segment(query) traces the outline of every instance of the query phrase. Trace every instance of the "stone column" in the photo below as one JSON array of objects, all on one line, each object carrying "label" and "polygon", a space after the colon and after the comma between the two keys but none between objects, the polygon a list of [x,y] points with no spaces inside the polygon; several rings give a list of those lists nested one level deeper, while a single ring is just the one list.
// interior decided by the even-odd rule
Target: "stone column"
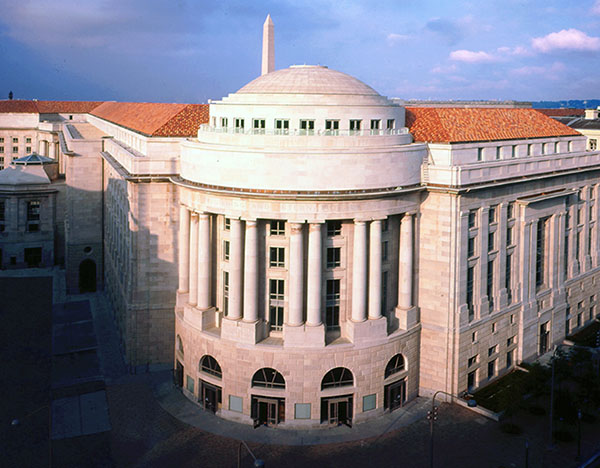
[{"label": "stone column", "polygon": [[413,214],[405,214],[401,221],[400,232],[399,263],[398,298],[398,307],[404,309],[408,309],[412,307],[412,292],[413,258]]},{"label": "stone column", "polygon": [[210,289],[211,254],[210,235],[210,215],[202,212],[199,216],[198,239],[198,274],[197,278],[198,286],[198,308],[203,309],[207,309],[211,306]]},{"label": "stone column", "polygon": [[198,227],[199,221],[197,213],[192,213],[191,216],[190,239],[189,254],[189,260],[190,264],[189,273],[189,302],[192,306],[197,304],[197,281],[193,280],[197,278],[198,266]]},{"label": "stone column", "polygon": [[321,310],[322,290],[322,240],[321,223],[311,223],[309,227],[308,252],[308,268],[307,301],[307,325],[314,326],[322,324]]},{"label": "stone column", "polygon": [[370,224],[369,262],[369,292],[368,315],[368,319],[377,319],[381,317],[381,287],[382,265],[381,224],[381,220],[373,220]]},{"label": "stone column", "polygon": [[244,287],[243,310],[243,320],[249,322],[254,322],[258,320],[258,307],[257,300],[258,278],[258,232],[256,220],[246,220],[244,256]]},{"label": "stone column", "polygon": [[288,305],[289,303],[288,320],[288,324],[292,326],[297,326],[303,324],[303,252],[302,223],[290,223],[290,235],[289,272]]},{"label": "stone column", "polygon": [[231,218],[230,245],[230,258],[229,262],[230,266],[229,275],[230,280],[229,299],[229,305],[228,318],[233,319],[240,319],[242,316],[242,259],[243,255],[242,240],[242,228],[240,219]]},{"label": "stone column", "polygon": [[[185,292],[189,291],[189,272],[190,264],[189,266],[190,234],[190,211],[184,206],[180,204],[180,219],[179,242],[179,292]],[[111,241],[112,239],[112,232],[111,234]]]},{"label": "stone column", "polygon": [[361,322],[366,320],[366,291],[367,269],[367,247],[366,222],[355,220],[354,225],[353,265],[352,305],[352,314],[351,319],[355,322]]},{"label": "stone column", "polygon": [[52,159],[56,159],[56,155],[55,152],[56,148],[55,144],[52,139],[52,136],[51,139],[49,143],[49,153],[48,157]]}]

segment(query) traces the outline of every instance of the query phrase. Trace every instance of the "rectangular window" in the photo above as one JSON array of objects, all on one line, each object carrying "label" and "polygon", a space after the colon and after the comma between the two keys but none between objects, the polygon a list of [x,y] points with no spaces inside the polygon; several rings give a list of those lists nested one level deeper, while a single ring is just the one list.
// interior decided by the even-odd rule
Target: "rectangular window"
[{"label": "rectangular window", "polygon": [[506,367],[508,368],[512,367],[514,360],[513,358],[514,350],[511,350],[506,353]]},{"label": "rectangular window", "polygon": [[224,224],[223,229],[226,231],[230,231],[231,229],[231,219],[226,217],[225,219],[224,217]]},{"label": "rectangular window", "polygon": [[269,279],[269,320],[271,329],[279,331],[282,330],[284,317],[284,300],[285,296],[284,291],[284,279]]},{"label": "rectangular window", "polygon": [[265,119],[254,119],[253,122],[253,128],[254,130],[260,132],[258,133],[263,133],[266,127],[266,123]]},{"label": "rectangular window", "polygon": [[289,130],[289,120],[285,119],[276,119],[275,122],[275,128],[278,130],[285,131]]},{"label": "rectangular window", "polygon": [[547,143],[542,143],[541,146],[542,153],[544,156],[547,152]]},{"label": "rectangular window", "polygon": [[511,279],[512,271],[512,255],[506,255],[505,278],[505,286],[507,293],[507,301],[509,305],[512,301],[512,292],[511,283],[512,277]]},{"label": "rectangular window", "polygon": [[597,148],[597,139],[589,139],[589,146],[590,150],[595,151]]},{"label": "rectangular window", "polygon": [[493,334],[497,332],[497,322],[493,322],[491,326],[491,333]]},{"label": "rectangular window", "polygon": [[467,387],[469,392],[473,391],[475,389],[476,385],[476,370],[475,370],[468,373],[467,382]]},{"label": "rectangular window", "polygon": [[244,119],[237,118],[235,119],[234,120],[234,125],[237,130],[243,130],[244,128]]},{"label": "rectangular window", "polygon": [[4,153],[4,147],[2,146],[0,146],[0,153]]},{"label": "rectangular window", "polygon": [[472,321],[474,319],[473,300],[473,290],[474,270],[474,266],[469,266],[467,269],[466,293],[466,302],[468,310],[469,316],[469,321]]},{"label": "rectangular window", "polygon": [[281,268],[285,267],[285,247],[270,247],[270,253],[269,266],[276,268]]},{"label": "rectangular window", "polygon": [[273,220],[271,221],[270,222],[270,230],[269,232],[271,236],[284,236],[285,234],[285,221],[281,220]]},{"label": "rectangular window", "polygon": [[226,128],[228,127],[228,118],[223,117],[220,119],[221,125],[221,127]]},{"label": "rectangular window", "polygon": [[490,206],[488,214],[488,220],[489,224],[496,222],[497,206],[495,205],[491,206]]},{"label": "rectangular window", "polygon": [[12,148],[12,153],[18,153],[18,146],[17,148],[16,146]]},{"label": "rectangular window", "polygon": [[511,148],[511,157],[514,158],[516,157],[516,150],[517,148],[514,144]]},{"label": "rectangular window", "polygon": [[327,221],[327,235],[328,237],[332,237],[341,235],[342,224],[341,221]]},{"label": "rectangular window", "polygon": [[314,131],[315,125],[315,121],[313,120],[300,120],[300,129],[304,131]]},{"label": "rectangular window", "polygon": [[509,202],[507,206],[507,218],[509,219],[513,219],[515,214],[514,206],[514,202]]},{"label": "rectangular window", "polygon": [[228,240],[224,240],[223,243],[223,260],[225,261],[229,261],[230,255],[230,243]]},{"label": "rectangular window", "polygon": [[538,289],[544,285],[545,281],[545,265],[546,243],[546,230],[547,218],[538,219],[537,228],[536,253],[536,286]]},{"label": "rectangular window", "polygon": [[19,140],[17,139],[19,138],[13,138],[12,141],[14,144],[17,144]]},{"label": "rectangular window", "polygon": [[495,232],[492,232],[488,233],[488,252],[493,251],[495,247]]},{"label": "rectangular window", "polygon": [[487,278],[486,293],[488,297],[489,309],[491,312],[494,308],[494,293],[493,289],[494,275],[494,260],[489,260],[487,266]]},{"label": "rectangular window", "polygon": [[387,270],[382,272],[381,295],[381,311],[382,315],[385,315],[387,311],[387,306],[388,284],[388,274]]},{"label": "rectangular window", "polygon": [[381,249],[382,257],[382,262],[387,262],[388,260],[389,249],[389,245],[388,241],[383,241],[382,244],[382,251]]},{"label": "rectangular window", "polygon": [[573,143],[572,141],[568,141],[568,152],[572,152],[573,150]]},{"label": "rectangular window", "polygon": [[473,332],[472,333],[472,343],[477,343],[477,332],[475,331]]},{"label": "rectangular window", "polygon": [[39,221],[40,219],[40,201],[38,200],[33,200],[35,201],[31,201],[27,202],[27,221]]},{"label": "rectangular window", "polygon": [[390,130],[395,128],[395,119],[388,119],[387,122],[387,129]]},{"label": "rectangular window", "polygon": [[468,226],[469,228],[473,228],[476,226],[477,210],[470,210],[468,216]]},{"label": "rectangular window", "polygon": [[0,143],[4,143],[4,137],[0,137]]},{"label": "rectangular window", "polygon": [[382,120],[372,119],[370,122],[370,129],[373,130],[378,130],[380,129],[381,121]]},{"label": "rectangular window", "polygon": [[389,218],[385,218],[387,219],[382,220],[382,232],[384,232],[384,233],[389,231]]},{"label": "rectangular window", "polygon": [[29,144],[32,142],[31,137],[26,137],[26,143]]},{"label": "rectangular window", "polygon": [[339,120],[325,120],[325,128],[326,130],[335,131],[339,130]]},{"label": "rectangular window", "polygon": [[496,147],[496,155],[495,159],[497,160],[501,159],[501,147]]},{"label": "rectangular window", "polygon": [[532,144],[528,144],[527,147],[527,156],[532,156],[533,154],[533,146]]},{"label": "rectangular window", "polygon": [[326,285],[326,326],[328,330],[334,330],[339,329],[339,318],[340,296],[340,279],[333,279],[331,280],[327,280]]},{"label": "rectangular window", "polygon": [[331,247],[327,248],[327,268],[335,268],[340,266],[341,264],[341,248],[339,247]]},{"label": "rectangular window", "polygon": [[223,312],[226,317],[228,313],[229,287],[229,272],[225,271],[223,273]]},{"label": "rectangular window", "polygon": [[513,336],[507,339],[507,347],[508,347],[512,346],[515,342],[515,336]]},{"label": "rectangular window", "polygon": [[556,142],[554,144],[554,153],[559,153],[559,144],[560,143]]},{"label": "rectangular window", "polygon": [[360,131],[361,129],[361,120],[357,120],[355,119],[349,121],[349,129],[352,131]]},{"label": "rectangular window", "polygon": [[495,359],[489,362],[488,363],[488,370],[487,375],[488,379],[494,378],[496,366],[496,361]]},{"label": "rectangular window", "polygon": [[477,161],[483,161],[483,148],[478,148],[477,151]]},{"label": "rectangular window", "polygon": [[515,323],[515,318],[516,320],[515,314],[511,314],[509,320],[509,321],[511,325]]},{"label": "rectangular window", "polygon": [[513,227],[507,227],[507,234],[506,243],[507,247],[513,245]]},{"label": "rectangular window", "polygon": [[468,360],[468,367],[470,367],[477,363],[478,357],[478,355],[477,355],[470,357]]},{"label": "rectangular window", "polygon": [[468,240],[468,253],[467,257],[470,258],[474,256],[475,254],[475,239],[474,237],[470,237]]},{"label": "rectangular window", "polygon": [[25,151],[26,151],[27,154],[30,154],[31,152],[31,147],[29,146],[27,146]]}]

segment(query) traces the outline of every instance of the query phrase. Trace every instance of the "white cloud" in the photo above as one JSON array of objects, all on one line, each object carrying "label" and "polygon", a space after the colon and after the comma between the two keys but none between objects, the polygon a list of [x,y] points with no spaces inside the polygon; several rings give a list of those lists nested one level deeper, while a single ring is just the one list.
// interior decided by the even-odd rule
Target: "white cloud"
[{"label": "white cloud", "polygon": [[517,46],[513,47],[499,47],[497,50],[498,53],[503,55],[518,56],[530,56],[533,54],[527,48],[520,46]]},{"label": "white cloud", "polygon": [[458,68],[456,64],[450,64],[452,65],[444,66],[438,66],[434,67],[431,71],[431,73],[440,74],[445,74],[452,73],[458,70]]},{"label": "white cloud", "polygon": [[389,33],[386,38],[389,45],[394,45],[399,42],[403,42],[411,38],[411,36],[409,35],[393,33]]},{"label": "white cloud", "polygon": [[493,62],[497,60],[496,57],[486,52],[482,51],[457,50],[450,53],[450,59],[452,60],[464,62],[469,63],[476,63]]},{"label": "white cloud", "polygon": [[596,15],[600,15],[600,0],[596,0],[591,10],[591,13]]},{"label": "white cloud", "polygon": [[546,67],[542,66],[525,66],[515,69],[511,70],[511,74],[518,76],[530,76],[535,75],[541,77],[555,80],[559,78],[559,74],[567,69],[564,63],[560,62],[555,62],[551,65]]},{"label": "white cloud", "polygon": [[568,51],[600,51],[600,38],[589,36],[583,32],[572,28],[570,29],[548,34],[547,36],[532,39],[532,45],[535,50],[545,53],[557,50]]}]

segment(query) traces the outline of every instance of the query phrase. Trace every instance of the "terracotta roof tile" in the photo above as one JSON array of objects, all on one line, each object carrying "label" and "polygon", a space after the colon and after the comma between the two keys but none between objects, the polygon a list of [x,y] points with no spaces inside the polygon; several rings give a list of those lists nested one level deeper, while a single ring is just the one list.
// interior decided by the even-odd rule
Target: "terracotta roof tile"
[{"label": "terracotta roof tile", "polygon": [[103,103],[103,101],[36,101],[39,113],[88,113]]},{"label": "terracotta roof tile", "polygon": [[437,142],[451,143],[536,138],[560,136],[579,136],[581,134],[534,109],[526,108],[424,108],[406,107],[406,124],[416,141]]},{"label": "terracotta roof tile", "polygon": [[35,101],[23,100],[0,100],[0,113],[38,113],[38,109]]},{"label": "terracotta roof tile", "polygon": [[105,102],[92,111],[92,115],[149,136],[191,136],[195,135],[201,123],[208,123],[208,105],[179,104],[165,103],[137,103],[115,102]]},{"label": "terracotta roof tile", "polygon": [[544,115],[557,117],[568,116],[566,117],[573,116],[585,116],[585,109],[560,108],[558,109],[535,109],[539,112],[543,113]]}]

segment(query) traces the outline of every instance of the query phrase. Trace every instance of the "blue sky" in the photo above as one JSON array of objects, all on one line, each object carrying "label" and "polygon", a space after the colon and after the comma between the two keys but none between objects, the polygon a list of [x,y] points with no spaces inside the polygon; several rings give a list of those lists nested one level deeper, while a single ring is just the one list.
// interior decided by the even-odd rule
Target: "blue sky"
[{"label": "blue sky", "polygon": [[408,99],[507,99],[530,100],[587,99],[600,97],[600,0],[478,0],[466,1],[398,0],[358,1],[291,0],[0,0],[0,99],[12,90],[17,98],[178,102],[205,102],[234,92],[260,73],[262,25],[268,12],[275,23],[276,69],[295,64],[322,64],[360,78],[383,95]]}]

